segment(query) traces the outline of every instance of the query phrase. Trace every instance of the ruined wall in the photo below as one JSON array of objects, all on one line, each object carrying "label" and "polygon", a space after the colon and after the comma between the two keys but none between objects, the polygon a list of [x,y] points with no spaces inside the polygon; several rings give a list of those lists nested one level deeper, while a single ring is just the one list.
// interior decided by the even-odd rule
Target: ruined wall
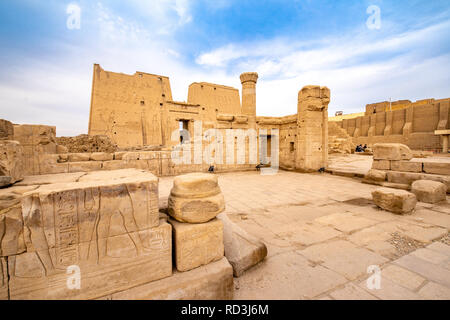
[{"label": "ruined wall", "polygon": [[56,127],[52,126],[38,125],[25,125],[14,125],[13,136],[13,140],[17,141],[23,146],[24,164],[24,176],[39,174],[40,158],[41,155],[57,153],[56,132]]},{"label": "ruined wall", "polygon": [[444,130],[450,128],[449,122],[450,104],[449,99],[442,99],[430,104],[411,106],[406,108],[385,112],[380,112],[374,113],[353,119],[347,119],[335,123],[342,128],[352,137],[355,144],[365,144],[372,145],[376,143],[400,143],[408,145],[411,149],[435,151],[442,149],[442,138],[434,134],[434,130]]},{"label": "ruined wall", "polygon": [[280,168],[290,170],[295,169],[296,150],[297,148],[296,142],[297,132],[297,114],[281,117],[257,117],[256,120],[258,130],[260,135],[262,129],[265,129],[268,135],[272,135],[272,129],[279,129],[279,162]]},{"label": "ruined wall", "polygon": [[114,143],[122,147],[145,145],[163,145],[161,130],[162,120],[161,111],[166,101],[172,101],[172,96],[169,78],[137,71],[133,76],[105,71],[97,63],[94,67],[89,128],[89,135],[108,135]]},{"label": "ruined wall", "polygon": [[[330,101],[330,91],[327,87],[313,86],[306,86],[299,91],[298,98],[298,111],[297,115],[298,119],[297,134],[297,146],[295,163],[295,169],[303,171],[315,171],[321,168],[326,168],[328,164],[328,105]],[[348,121],[355,121],[353,119]]]},{"label": "ruined wall", "polygon": [[200,105],[208,108],[205,108],[207,118],[211,120],[215,118],[216,114],[226,114],[237,115],[241,114],[241,106],[239,93],[238,89],[226,86],[210,83],[203,82],[199,83],[193,83],[189,86],[188,95],[188,104]]},{"label": "ruined wall", "polygon": [[409,100],[401,100],[389,102],[389,101],[374,103],[366,105],[365,115],[370,115],[375,113],[379,113],[391,111],[400,110],[412,107],[421,106],[442,102],[450,100],[450,98],[443,99],[437,100],[432,98],[428,99],[424,99],[413,102]]}]

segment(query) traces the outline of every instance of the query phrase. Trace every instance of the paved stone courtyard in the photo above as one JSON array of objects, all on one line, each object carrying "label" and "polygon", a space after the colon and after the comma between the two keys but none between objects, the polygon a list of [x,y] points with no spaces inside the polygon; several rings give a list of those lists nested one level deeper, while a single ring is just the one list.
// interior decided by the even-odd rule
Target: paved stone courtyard
[{"label": "paved stone courtyard", "polygon": [[[241,278],[235,278],[235,299],[450,299],[450,239],[448,233],[450,226],[450,205],[446,203],[432,205],[419,202],[414,213],[406,216],[400,216],[379,209],[371,202],[371,193],[377,186],[362,184],[359,180],[327,174],[308,174],[280,171],[274,176],[263,176],[256,172],[219,174],[219,183],[225,197],[227,215],[249,233],[262,239],[267,245],[268,255],[265,261],[247,272]],[[372,265],[381,267],[381,288],[372,290],[367,289],[366,279],[374,274],[367,273],[367,268]],[[174,178],[162,177],[159,182],[160,202],[164,207]]]}]

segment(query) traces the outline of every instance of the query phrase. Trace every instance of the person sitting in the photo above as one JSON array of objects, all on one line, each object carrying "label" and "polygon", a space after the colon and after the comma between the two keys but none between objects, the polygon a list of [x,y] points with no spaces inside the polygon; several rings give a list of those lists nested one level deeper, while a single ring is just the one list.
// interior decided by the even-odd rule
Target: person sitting
[{"label": "person sitting", "polygon": [[357,145],[355,151],[356,152],[363,152],[363,150],[362,145]]},{"label": "person sitting", "polygon": [[367,144],[365,144],[363,148],[363,151],[366,151],[367,147]]}]

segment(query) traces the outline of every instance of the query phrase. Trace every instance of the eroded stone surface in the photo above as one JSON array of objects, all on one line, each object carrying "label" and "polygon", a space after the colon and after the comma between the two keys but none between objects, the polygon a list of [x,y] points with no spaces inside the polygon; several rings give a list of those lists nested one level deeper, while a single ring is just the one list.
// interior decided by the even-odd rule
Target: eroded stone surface
[{"label": "eroded stone surface", "polygon": [[381,208],[388,211],[398,214],[406,214],[411,212],[415,208],[417,201],[416,196],[413,194],[404,190],[393,189],[389,188],[379,188],[372,193],[374,203]]},{"label": "eroded stone surface", "polygon": [[139,286],[114,294],[110,298],[113,300],[229,300],[233,299],[233,272],[231,266],[225,257],[217,261],[194,269],[186,272],[176,272],[170,277]]},{"label": "eroded stone surface", "polygon": [[366,174],[365,179],[365,180],[376,181],[383,182],[381,181],[386,181],[386,172],[385,172],[381,170],[372,169]]},{"label": "eroded stone surface", "polygon": [[218,185],[218,180],[217,175],[200,173],[193,173],[182,175],[175,178],[172,190],[168,201],[169,205],[169,214],[175,219],[181,222],[196,223],[203,223],[215,218],[218,214],[224,210],[225,206],[224,198]]},{"label": "eroded stone surface", "polygon": [[413,155],[411,151],[408,146],[402,144],[394,143],[378,143],[373,146],[373,159],[380,160],[409,160],[413,158]]},{"label": "eroded stone surface", "polygon": [[[8,258],[10,274],[10,294],[12,299],[91,299],[171,275],[172,269],[172,245],[171,226],[163,220],[159,222],[157,191],[158,193],[157,179],[153,174],[138,171],[133,174],[127,175],[111,172],[109,180],[94,173],[85,176],[83,181],[42,185],[36,189],[25,193],[21,201],[26,252]],[[69,290],[66,285],[66,268],[73,265],[79,266],[82,276],[81,290]]]},{"label": "eroded stone surface", "polygon": [[233,267],[233,272],[234,276],[239,277],[247,270],[262,261],[267,255],[267,247],[262,241],[249,234],[237,225],[231,221],[225,213],[222,213],[217,216],[223,222],[224,228],[224,236],[225,256]]},{"label": "eroded stone surface", "polygon": [[[12,183],[22,180],[24,175],[24,157],[23,148],[18,141],[4,140],[0,140],[0,176],[10,177],[9,182]],[[8,185],[6,180],[2,186]]]},{"label": "eroded stone surface", "polygon": [[222,221],[215,219],[205,223],[196,224],[182,223],[170,218],[169,222],[173,227],[174,251],[175,264],[178,271],[187,271],[220,259],[224,256],[223,225]]},{"label": "eroded stone surface", "polygon": [[446,195],[447,189],[446,185],[440,182],[428,180],[418,180],[413,182],[411,190],[416,196],[419,201],[429,203],[435,203],[446,200]]}]

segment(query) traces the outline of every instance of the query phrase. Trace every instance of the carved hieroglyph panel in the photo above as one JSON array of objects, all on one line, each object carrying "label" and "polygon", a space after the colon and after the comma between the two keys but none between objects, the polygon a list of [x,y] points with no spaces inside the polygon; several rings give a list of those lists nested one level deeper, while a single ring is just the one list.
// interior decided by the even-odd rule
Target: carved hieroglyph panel
[{"label": "carved hieroglyph panel", "polygon": [[[138,174],[108,181],[96,179],[68,184],[57,184],[44,186],[26,195],[22,202],[24,226],[24,236],[27,252],[10,259],[9,266],[11,281],[11,297],[15,299],[41,298],[45,299],[76,298],[94,298],[119,289],[165,277],[171,274],[171,226],[165,223],[159,224],[157,178],[148,173],[142,173],[143,177]],[[81,271],[81,290],[68,290],[66,283],[68,266],[77,265]]]}]

